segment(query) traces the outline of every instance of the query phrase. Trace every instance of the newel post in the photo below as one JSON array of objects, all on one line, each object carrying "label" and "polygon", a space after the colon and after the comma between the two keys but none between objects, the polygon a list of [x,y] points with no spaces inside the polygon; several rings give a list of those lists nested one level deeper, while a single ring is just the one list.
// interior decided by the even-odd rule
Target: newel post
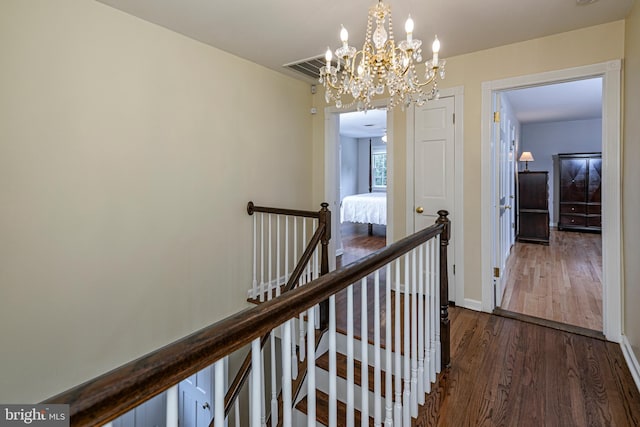
[{"label": "newel post", "polygon": [[440,238],[440,328],[441,350],[441,359],[443,367],[450,368],[450,322],[448,312],[449,297],[448,294],[448,272],[447,249],[449,243],[450,233],[450,222],[448,218],[449,212],[445,210],[438,211],[439,217],[435,223],[444,225]]},{"label": "newel post", "polygon": [[[321,209],[319,212],[319,225],[324,225],[324,232],[321,241],[321,257],[320,276],[329,273],[329,243],[331,236],[331,212],[328,208],[329,204],[324,201],[321,205]],[[324,330],[328,328],[329,320],[329,301],[325,299],[320,305],[320,329]]]}]

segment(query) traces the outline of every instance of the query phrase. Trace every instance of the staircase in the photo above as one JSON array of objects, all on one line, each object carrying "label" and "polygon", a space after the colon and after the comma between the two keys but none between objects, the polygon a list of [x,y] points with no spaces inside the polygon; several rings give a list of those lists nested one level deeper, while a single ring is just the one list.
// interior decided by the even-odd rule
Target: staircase
[{"label": "staircase", "polygon": [[[71,422],[74,426],[104,425],[166,390],[167,424],[176,425],[178,404],[177,383],[211,365],[215,371],[214,402],[200,402],[196,407],[210,412],[210,427],[326,425],[330,427],[364,425],[410,427],[441,368],[449,366],[449,339],[447,257],[449,226],[446,211],[440,211],[437,223],[338,270],[328,272],[328,246],[331,218],[326,203],[316,212],[259,207],[249,203],[248,214],[260,213],[261,217],[254,220],[254,259],[253,282],[250,295],[257,303],[253,308],[239,312],[94,379],[51,398],[46,403],[69,403]],[[249,346],[250,350],[231,384],[226,384],[223,373],[231,360],[235,365]]]}]

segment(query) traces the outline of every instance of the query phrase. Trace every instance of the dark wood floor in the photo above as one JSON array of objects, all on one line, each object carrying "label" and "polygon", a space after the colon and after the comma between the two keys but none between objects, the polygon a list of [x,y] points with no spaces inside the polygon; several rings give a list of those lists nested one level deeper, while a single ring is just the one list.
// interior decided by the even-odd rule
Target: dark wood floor
[{"label": "dark wood floor", "polygon": [[[640,393],[634,383],[618,344],[561,331],[508,318],[452,307],[450,311],[452,365],[440,377],[415,421],[415,426],[516,426],[520,427],[617,426],[640,426]],[[359,242],[353,241],[351,251],[346,250],[342,258],[353,260],[384,246],[384,241],[374,239],[370,248],[363,237]]]},{"label": "dark wood floor", "polygon": [[442,377],[421,409],[416,426],[560,426],[640,426],[640,396],[617,344],[560,331],[515,320],[453,307],[450,311],[452,338],[452,366]]}]

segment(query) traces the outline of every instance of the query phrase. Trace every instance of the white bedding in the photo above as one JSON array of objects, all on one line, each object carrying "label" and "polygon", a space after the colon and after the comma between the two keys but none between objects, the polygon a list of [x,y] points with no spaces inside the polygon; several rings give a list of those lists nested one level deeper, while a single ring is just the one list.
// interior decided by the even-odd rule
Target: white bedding
[{"label": "white bedding", "polygon": [[374,192],[370,193],[359,194],[347,196],[342,200],[340,212],[340,216],[341,222],[351,222],[373,224],[386,225],[387,217],[386,212],[387,208],[386,193],[382,192]]}]

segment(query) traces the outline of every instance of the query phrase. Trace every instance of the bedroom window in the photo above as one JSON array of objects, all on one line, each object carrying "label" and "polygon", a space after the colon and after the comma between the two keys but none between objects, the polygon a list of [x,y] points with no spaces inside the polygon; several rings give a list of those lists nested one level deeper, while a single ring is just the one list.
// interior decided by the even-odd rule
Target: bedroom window
[{"label": "bedroom window", "polygon": [[372,153],[372,183],[374,188],[386,188],[387,184],[387,152],[380,152],[378,153]]}]

